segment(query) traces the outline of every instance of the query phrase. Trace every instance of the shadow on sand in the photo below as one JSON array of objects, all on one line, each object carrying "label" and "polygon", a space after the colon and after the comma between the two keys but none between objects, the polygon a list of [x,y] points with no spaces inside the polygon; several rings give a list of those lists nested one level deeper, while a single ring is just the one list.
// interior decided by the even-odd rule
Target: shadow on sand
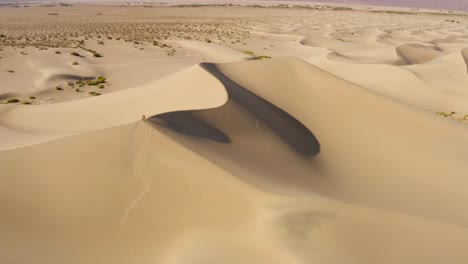
[{"label": "shadow on sand", "polygon": [[[246,89],[235,82],[222,73],[215,64],[204,63],[200,66],[217,78],[225,87],[228,93],[229,99],[226,105],[213,109],[205,110],[183,111],[162,114],[151,117],[149,121],[157,125],[161,125],[179,133],[192,137],[206,139],[222,143],[233,143],[230,139],[228,134],[215,126],[214,122],[210,122],[206,117],[211,115],[215,112],[224,112],[219,110],[234,104],[238,107],[253,117],[258,123],[274,132],[281,140],[298,153],[304,156],[311,157],[317,155],[320,151],[320,144],[312,132],[305,126],[291,115],[269,102]],[[229,119],[229,114],[223,118]]]}]

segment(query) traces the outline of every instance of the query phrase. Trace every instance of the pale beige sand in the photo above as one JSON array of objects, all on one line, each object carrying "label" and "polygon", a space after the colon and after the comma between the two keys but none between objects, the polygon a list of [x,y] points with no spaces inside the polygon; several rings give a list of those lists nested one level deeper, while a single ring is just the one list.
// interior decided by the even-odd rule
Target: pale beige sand
[{"label": "pale beige sand", "polygon": [[[466,209],[468,177],[468,70],[468,17],[450,15],[377,13],[366,7],[354,7],[360,11],[337,11],[330,8],[230,7],[129,7],[84,5],[69,7],[0,8],[0,54],[0,101],[16,98],[21,102],[0,104],[0,263],[149,263],[176,264],[241,263],[348,263],[352,264],[397,263],[468,263],[468,213]],[[105,75],[104,88],[76,83],[80,79],[92,79]],[[36,43],[49,34],[48,43]],[[93,57],[92,49],[104,57]]]}]

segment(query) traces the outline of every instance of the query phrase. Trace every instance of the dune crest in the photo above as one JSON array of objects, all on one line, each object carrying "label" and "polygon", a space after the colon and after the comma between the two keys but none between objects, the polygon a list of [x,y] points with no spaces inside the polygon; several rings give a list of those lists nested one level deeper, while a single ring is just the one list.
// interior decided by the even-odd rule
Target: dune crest
[{"label": "dune crest", "polygon": [[[220,83],[197,65],[184,71],[148,84],[105,96],[89,98],[75,101],[45,105],[36,105],[28,107],[0,105],[4,110],[0,118],[2,125],[24,133],[55,134],[68,134],[100,129],[134,122],[141,119],[143,115],[150,116],[154,114],[185,109],[200,109],[213,107],[221,105],[227,100],[226,92]],[[191,84],[194,80],[203,83],[202,87],[192,88]],[[102,109],[102,105],[106,105],[106,110]]]},{"label": "dune crest", "polygon": [[[32,146],[0,152],[0,166],[6,169],[0,185],[3,235],[0,241],[6,249],[0,258],[22,262],[55,263],[60,256],[75,256],[73,263],[81,263],[78,259],[119,263],[156,261],[169,264],[200,263],[232,256],[232,262],[259,263],[301,263],[308,261],[328,262],[346,260],[350,263],[401,260],[401,249],[406,248],[414,258],[402,263],[429,262],[451,255],[457,260],[468,259],[464,246],[468,242],[467,215],[464,209],[467,164],[456,153],[466,153],[465,145],[456,144],[468,140],[467,127],[446,121],[355,85],[295,58],[269,60],[221,64],[202,64],[203,71],[222,83],[225,98],[206,110],[166,110],[144,121],[88,132]],[[444,156],[437,165],[445,168],[444,182],[438,180],[441,174],[430,161]],[[39,251],[38,238],[59,252]],[[413,246],[422,236],[425,240],[425,247]],[[38,253],[25,255],[15,250],[19,248]],[[391,235],[393,239],[383,244],[374,243]],[[30,183],[32,170],[41,179]],[[203,80],[181,83],[200,86]],[[14,161],[28,159],[29,167]],[[439,153],[430,152],[436,141]],[[426,186],[426,181],[438,181],[437,185]],[[369,247],[379,255],[368,255]],[[191,74],[177,77],[191,80]],[[317,247],[318,251],[312,254],[309,247]],[[440,240],[449,246],[440,249]],[[440,139],[441,130],[448,136]],[[427,131],[425,127],[441,128]],[[9,200],[17,201],[13,208]],[[20,246],[20,241],[30,241]],[[201,68],[194,69],[199,75]]]},{"label": "dune crest", "polygon": [[299,3],[186,4],[146,2],[116,3],[100,4],[34,3],[0,6],[0,264],[208,264],[212,263],[235,264],[413,264],[468,263],[468,213],[466,209],[468,178],[468,43],[467,14],[447,11]]}]

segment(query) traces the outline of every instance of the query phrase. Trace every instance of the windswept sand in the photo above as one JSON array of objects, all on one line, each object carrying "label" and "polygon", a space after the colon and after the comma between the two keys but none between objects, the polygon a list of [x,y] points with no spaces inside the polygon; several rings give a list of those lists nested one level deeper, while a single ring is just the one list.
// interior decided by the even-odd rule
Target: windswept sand
[{"label": "windswept sand", "polygon": [[[468,213],[466,209],[468,178],[468,16],[426,13],[400,9],[387,12],[359,7],[354,10],[334,10],[330,7],[243,7],[239,6],[197,7],[84,5],[43,7],[34,5],[29,7],[0,7],[0,169],[0,263],[70,263],[147,263],[176,264],[238,263],[265,264],[339,263],[362,264],[468,263]],[[87,82],[101,76],[107,78],[102,87]]]}]

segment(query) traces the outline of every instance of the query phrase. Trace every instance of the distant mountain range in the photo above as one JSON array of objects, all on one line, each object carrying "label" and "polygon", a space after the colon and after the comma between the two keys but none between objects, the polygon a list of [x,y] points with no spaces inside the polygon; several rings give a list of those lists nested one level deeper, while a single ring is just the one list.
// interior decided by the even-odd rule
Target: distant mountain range
[{"label": "distant mountain range", "polygon": [[[421,8],[440,9],[461,10],[468,11],[468,0],[289,0],[291,2],[295,1],[308,2],[312,3],[317,2],[343,3],[350,4],[362,4],[371,5],[390,6],[413,7]],[[167,2],[165,3],[174,2],[180,3],[181,2],[188,3],[193,1],[187,0],[116,0],[64,0],[60,1],[42,0],[0,0],[0,5],[10,3],[40,2],[60,2],[64,3],[79,2]],[[195,0],[196,3],[205,2],[209,3],[218,2],[243,2],[243,0]],[[271,1],[288,2],[288,0],[269,0]]]}]

